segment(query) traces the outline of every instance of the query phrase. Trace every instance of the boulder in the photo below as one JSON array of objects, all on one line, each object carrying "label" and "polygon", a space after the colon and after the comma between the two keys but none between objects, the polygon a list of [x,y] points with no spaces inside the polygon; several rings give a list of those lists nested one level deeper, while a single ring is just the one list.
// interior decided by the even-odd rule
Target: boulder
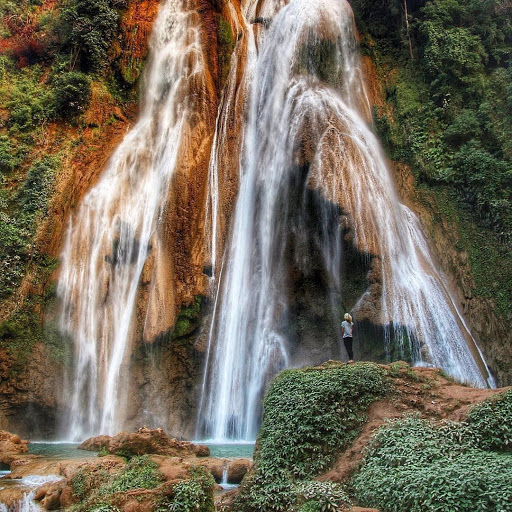
[{"label": "boulder", "polygon": [[6,431],[0,430],[0,463],[6,464],[10,464],[15,457],[14,456],[26,453],[28,453],[28,441],[21,440],[19,436]]},{"label": "boulder", "polygon": [[109,454],[120,454],[124,456],[132,456],[148,454],[164,455],[174,457],[207,457],[211,454],[208,447],[204,445],[197,445],[193,443],[170,438],[162,428],[152,429],[144,427],[133,433],[121,432],[114,437],[104,436],[99,436],[87,439],[77,448],[87,450],[94,450],[98,451],[102,449],[106,450]]},{"label": "boulder", "polygon": [[235,459],[230,462],[228,468],[228,483],[233,484],[239,484],[242,480],[246,473],[249,471],[253,464],[251,460],[247,459]]},{"label": "boulder", "polygon": [[89,451],[101,451],[104,447],[106,450],[108,446],[113,437],[105,435],[99,435],[101,436],[92,437],[86,440],[77,447],[77,449]]}]

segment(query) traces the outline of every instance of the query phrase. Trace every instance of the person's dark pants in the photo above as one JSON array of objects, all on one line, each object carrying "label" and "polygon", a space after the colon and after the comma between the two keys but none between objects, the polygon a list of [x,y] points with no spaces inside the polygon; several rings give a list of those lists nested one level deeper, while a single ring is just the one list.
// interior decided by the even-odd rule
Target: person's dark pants
[{"label": "person's dark pants", "polygon": [[353,345],[353,338],[351,337],[344,337],[343,339],[345,347],[349,357],[349,360],[353,360],[354,359],[353,352],[352,343]]}]

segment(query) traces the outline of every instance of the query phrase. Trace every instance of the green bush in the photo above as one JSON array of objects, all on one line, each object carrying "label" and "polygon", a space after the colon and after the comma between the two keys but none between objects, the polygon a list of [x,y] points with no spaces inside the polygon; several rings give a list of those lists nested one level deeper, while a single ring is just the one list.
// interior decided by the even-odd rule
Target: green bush
[{"label": "green bush", "polygon": [[102,70],[108,63],[108,50],[117,33],[119,24],[119,15],[117,8],[123,5],[123,2],[117,2],[113,0],[67,0],[62,10],[61,17],[62,22],[61,29],[61,36],[73,50],[75,59],[78,58],[84,71],[96,72]]},{"label": "green bush", "polygon": [[0,174],[6,174],[12,172],[21,162],[23,158],[23,152],[19,150],[12,139],[4,135],[0,135]]},{"label": "green bush", "polygon": [[485,440],[491,441],[487,446],[499,446],[503,440],[508,440],[510,434],[504,430],[503,435],[496,438],[485,428],[492,427],[491,415],[499,410],[504,413],[502,417],[510,421],[510,396],[489,404],[482,405],[475,409],[473,419],[460,423],[450,422],[438,425],[415,416],[390,422],[379,430],[366,450],[364,462],[352,482],[358,504],[369,507],[377,507],[383,512],[475,512],[487,510],[504,511],[512,508],[512,460],[510,455],[485,451],[478,446],[486,446]]},{"label": "green bush", "polygon": [[41,81],[41,69],[33,65],[31,69],[24,69],[11,84],[4,85],[5,89],[1,94],[5,99],[5,105],[9,113],[8,122],[11,134],[15,135],[21,132],[29,132],[34,130],[54,117],[54,110],[53,91],[43,83]]},{"label": "green bush", "polygon": [[357,363],[357,364],[321,369],[288,370],[281,373],[273,382],[264,401],[264,416],[258,439],[259,447],[256,461],[261,460],[270,461],[289,471],[297,478],[305,478],[315,476],[332,464],[341,450],[358,435],[358,430],[366,420],[366,410],[369,404],[385,393],[384,369],[372,363]]},{"label": "green bush", "polygon": [[55,175],[60,165],[60,158],[53,156],[47,156],[32,165],[28,171],[27,176],[18,195],[18,200],[21,205],[22,213],[27,216],[42,216],[46,214],[53,191],[55,180]]},{"label": "green bush", "polygon": [[89,105],[91,97],[91,83],[90,79],[86,74],[78,72],[68,72],[57,75],[54,81],[55,110],[58,115],[72,117],[76,116],[86,110]]},{"label": "green bush", "polygon": [[[302,489],[325,491],[324,498],[328,500],[328,487],[321,488],[308,481],[330,467],[344,448],[357,437],[360,428],[366,420],[366,411],[369,405],[386,392],[385,372],[381,367],[370,363],[358,363],[351,365],[283,371],[273,382],[264,401],[264,418],[258,437],[254,468],[249,477],[245,479],[237,499],[237,510],[250,512],[258,510],[279,511],[293,510],[304,501]],[[318,495],[317,499],[325,506]]]},{"label": "green bush", "polygon": [[299,511],[324,512],[336,512],[345,507],[350,506],[350,498],[339,484],[332,482],[307,481],[298,485],[297,492],[299,498],[298,500],[301,505]]},{"label": "green bush", "polygon": [[170,499],[160,505],[158,512],[214,512],[215,508],[214,509],[213,491],[216,485],[214,478],[205,468],[199,466],[189,470],[191,478],[180,482],[173,487],[172,496]]},{"label": "green bush", "polygon": [[466,422],[472,434],[476,440],[475,444],[479,447],[486,450],[507,451],[512,451],[512,390],[495,396],[473,407],[468,415]]},{"label": "green bush", "polygon": [[120,492],[124,492],[135,489],[153,489],[162,483],[162,477],[158,470],[158,465],[147,455],[137,457],[133,457],[125,467],[121,474],[114,476],[116,477],[98,490],[98,495],[107,495]]}]

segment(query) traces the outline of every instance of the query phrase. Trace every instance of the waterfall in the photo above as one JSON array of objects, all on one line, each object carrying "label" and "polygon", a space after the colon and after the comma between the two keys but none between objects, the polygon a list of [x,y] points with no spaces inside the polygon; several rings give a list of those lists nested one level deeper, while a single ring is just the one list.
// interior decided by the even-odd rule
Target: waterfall
[{"label": "waterfall", "polygon": [[198,27],[198,14],[187,6],[187,0],[168,0],[160,8],[151,39],[151,57],[145,76],[145,89],[139,120],[114,153],[98,184],[88,192],[69,225],[57,291],[63,303],[60,328],[74,339],[74,364],[69,401],[71,410],[68,434],[69,439],[80,439],[93,434],[115,434],[121,428],[129,376],[129,361],[137,320],[135,315],[139,284],[148,257],[159,249],[162,243],[158,230],[172,176],[179,161],[179,153],[193,110],[192,86],[202,83],[204,66]]},{"label": "waterfall", "polygon": [[[215,263],[216,290],[199,417],[199,431],[203,436],[219,440],[254,440],[258,427],[261,397],[269,381],[278,371],[291,365],[292,345],[288,335],[290,318],[289,274],[299,269],[306,276],[312,264],[321,266],[338,298],[344,239],[364,257],[371,269],[369,288],[354,307],[355,316],[377,302],[372,317],[386,328],[386,338],[409,351],[415,364],[430,364],[441,367],[456,378],[479,386],[494,385],[479,351],[453,301],[441,275],[437,271],[420,224],[413,212],[399,201],[383,152],[371,129],[371,114],[358,55],[352,10],[346,0],[293,0],[289,3],[247,1],[244,13],[248,23],[243,36],[249,40],[247,61],[250,97],[239,168],[239,190],[222,264]],[[211,195],[218,193],[218,165],[210,166]],[[256,34],[250,22],[255,17],[268,19],[267,28]],[[216,228],[212,233],[215,258],[219,259]],[[222,122],[217,122],[216,142],[223,141]],[[228,85],[224,105],[234,103]],[[313,206],[318,217],[310,219]]]}]

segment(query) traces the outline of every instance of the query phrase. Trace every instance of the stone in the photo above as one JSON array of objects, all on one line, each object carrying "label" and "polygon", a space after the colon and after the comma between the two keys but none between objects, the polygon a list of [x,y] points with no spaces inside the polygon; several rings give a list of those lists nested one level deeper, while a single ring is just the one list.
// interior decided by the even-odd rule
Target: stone
[{"label": "stone", "polygon": [[103,449],[112,454],[120,454],[124,456],[132,456],[148,454],[166,455],[173,457],[207,457],[211,454],[208,447],[204,445],[197,445],[193,443],[185,441],[179,441],[174,438],[170,438],[162,428],[152,429],[147,427],[143,427],[132,433],[122,432],[113,437],[105,436],[99,436],[88,439],[79,446],[79,449],[90,450],[99,450]]},{"label": "stone", "polygon": [[235,459],[230,462],[228,469],[228,483],[233,484],[238,484],[241,482],[245,475],[251,468],[253,464],[251,460],[247,459]]},{"label": "stone", "polygon": [[28,441],[23,440],[17,435],[0,429],[0,463],[6,464],[10,464],[14,459],[18,455],[28,453]]},{"label": "stone", "polygon": [[89,438],[80,444],[77,449],[88,451],[100,451],[104,448],[107,448],[112,438],[111,436],[103,435],[93,437]]}]

